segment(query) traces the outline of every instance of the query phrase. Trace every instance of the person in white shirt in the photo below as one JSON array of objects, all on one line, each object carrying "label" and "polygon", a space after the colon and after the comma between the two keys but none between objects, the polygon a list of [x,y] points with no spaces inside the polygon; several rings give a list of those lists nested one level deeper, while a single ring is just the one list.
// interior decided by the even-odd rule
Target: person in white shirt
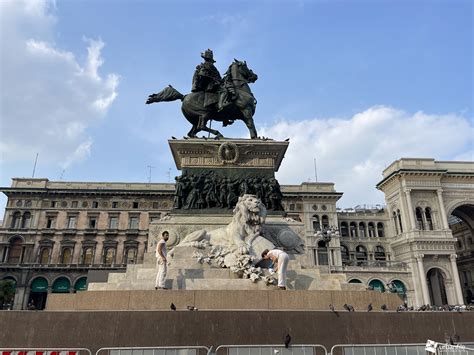
[{"label": "person in white shirt", "polygon": [[289,259],[289,255],[285,252],[281,250],[275,249],[271,250],[265,249],[261,255],[263,260],[271,260],[274,266],[274,270],[278,273],[278,287],[283,290],[286,290],[286,275],[288,264]]},{"label": "person in white shirt", "polygon": [[169,231],[163,231],[161,238],[157,244],[156,251],[155,255],[157,259],[157,266],[158,270],[156,279],[155,284],[155,290],[162,289],[166,290],[165,284],[167,269],[167,255],[166,242],[169,238]]}]

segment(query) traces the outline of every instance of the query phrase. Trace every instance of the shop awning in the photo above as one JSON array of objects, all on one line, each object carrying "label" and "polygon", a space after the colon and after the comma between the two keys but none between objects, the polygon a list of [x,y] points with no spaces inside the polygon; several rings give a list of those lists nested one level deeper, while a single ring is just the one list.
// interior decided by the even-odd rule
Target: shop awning
[{"label": "shop awning", "polygon": [[47,292],[48,290],[48,283],[46,279],[44,278],[38,278],[34,280],[31,285],[31,291],[34,292]]}]

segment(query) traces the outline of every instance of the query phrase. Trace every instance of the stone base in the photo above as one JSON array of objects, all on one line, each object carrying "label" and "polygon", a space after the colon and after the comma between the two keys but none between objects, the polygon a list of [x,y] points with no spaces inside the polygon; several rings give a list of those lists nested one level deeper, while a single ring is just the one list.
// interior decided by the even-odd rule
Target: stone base
[{"label": "stone base", "polygon": [[381,311],[380,305],[384,304],[392,311],[403,302],[397,295],[372,291],[283,291],[274,287],[270,290],[238,290],[226,291],[194,290],[122,291],[87,291],[74,294],[49,294],[46,310],[62,311],[67,310],[81,311],[90,310],[169,310],[170,304],[174,303],[179,310],[186,310],[190,304],[201,310],[329,310],[329,304],[333,304],[336,310],[344,311],[343,304],[352,304],[356,311],[366,311],[368,303],[372,303],[374,311]]}]

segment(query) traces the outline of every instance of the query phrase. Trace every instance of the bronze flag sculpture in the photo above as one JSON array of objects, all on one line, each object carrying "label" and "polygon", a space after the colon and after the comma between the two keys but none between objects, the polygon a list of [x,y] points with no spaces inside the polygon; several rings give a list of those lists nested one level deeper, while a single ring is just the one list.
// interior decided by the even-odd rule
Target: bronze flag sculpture
[{"label": "bronze flag sculpture", "polygon": [[256,81],[258,77],[247,65],[245,61],[234,60],[222,79],[214,64],[213,52],[209,49],[200,54],[204,61],[197,66],[193,77],[192,92],[186,95],[182,94],[170,85],[158,93],[149,95],[146,105],[157,102],[182,100],[182,111],[187,120],[193,125],[187,135],[191,138],[195,138],[198,132],[205,131],[212,133],[217,138],[224,138],[220,132],[207,126],[210,120],[221,121],[225,127],[237,120],[242,120],[248,128],[252,139],[258,138],[253,118],[257,102],[250,89],[248,84]]}]

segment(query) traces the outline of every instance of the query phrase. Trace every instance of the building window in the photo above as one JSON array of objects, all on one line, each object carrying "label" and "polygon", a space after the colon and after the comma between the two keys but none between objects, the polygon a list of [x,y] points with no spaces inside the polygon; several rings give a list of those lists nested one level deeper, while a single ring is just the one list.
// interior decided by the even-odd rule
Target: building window
[{"label": "building window", "polygon": [[431,230],[435,229],[433,227],[432,213],[430,208],[428,206],[425,210],[425,214],[427,227],[427,230]]},{"label": "building window", "polygon": [[157,202],[153,202],[152,206],[154,210],[155,209],[158,209],[159,207],[159,203]]},{"label": "building window", "polygon": [[50,207],[51,206],[53,208],[55,208],[57,205],[57,201],[51,201]]},{"label": "building window", "polygon": [[359,261],[367,261],[367,252],[365,247],[360,245],[356,247],[356,254],[355,252],[356,260]]},{"label": "building window", "polygon": [[73,208],[78,208],[78,201],[72,201],[71,206]]},{"label": "building window", "polygon": [[350,237],[354,238],[357,237],[357,226],[355,222],[351,222],[350,225]]},{"label": "building window", "polygon": [[115,261],[115,248],[111,247],[110,247],[106,249],[105,249],[103,257],[103,264],[106,265],[112,265]]},{"label": "building window", "polygon": [[325,228],[329,228],[329,219],[327,215],[323,215],[322,218],[322,226],[323,230]]},{"label": "building window", "polygon": [[126,252],[125,257],[124,263],[127,264],[135,264],[136,262],[137,249],[135,248],[128,248]]},{"label": "building window", "polygon": [[31,214],[30,212],[26,212],[23,214],[21,228],[23,228],[25,229],[30,227],[31,218]]},{"label": "building window", "polygon": [[46,226],[47,229],[53,229],[55,226],[55,218],[53,217],[47,217]]},{"label": "building window", "polygon": [[133,202],[133,207],[134,209],[138,209],[139,207],[139,202],[135,202],[137,201]]},{"label": "building window", "polygon": [[40,256],[40,261],[39,259],[40,264],[45,265],[49,264],[50,252],[50,248],[45,247],[41,249]]},{"label": "building window", "polygon": [[342,245],[340,246],[342,262],[343,264],[348,263],[350,259],[349,254],[348,248],[344,245]]},{"label": "building window", "polygon": [[70,229],[75,229],[76,227],[76,216],[70,216],[68,219],[68,221],[67,228]]},{"label": "building window", "polygon": [[326,244],[324,241],[320,241],[318,242],[317,255],[317,264],[320,265],[328,265],[329,262],[328,257],[328,252]]},{"label": "building window", "polygon": [[22,262],[23,254],[23,241],[21,238],[17,237],[12,239],[9,246],[8,258],[7,263],[12,264],[18,264]]},{"label": "building window", "polygon": [[113,209],[118,208],[118,202],[117,201],[113,201],[112,204],[112,208],[115,208]]},{"label": "building window", "polygon": [[92,208],[98,208],[98,204],[99,206],[98,201],[93,201],[92,204]]},{"label": "building window", "polygon": [[294,205],[293,203],[289,205],[289,210],[291,211],[295,211],[295,203]]},{"label": "building window", "polygon": [[368,225],[368,234],[369,238],[374,238],[375,236],[375,227],[373,222],[369,222]]},{"label": "building window", "polygon": [[383,238],[384,236],[384,228],[383,223],[379,222],[378,224],[377,222],[377,231],[378,237]]},{"label": "building window", "polygon": [[93,260],[93,249],[92,247],[88,247],[83,249],[82,262],[82,264],[88,265],[92,264]]},{"label": "building window", "polygon": [[384,248],[381,246],[376,246],[374,252],[374,256],[375,260],[384,261],[386,260],[386,257]]},{"label": "building window", "polygon": [[72,260],[72,252],[71,248],[64,248],[62,252],[61,259],[61,263],[64,264],[70,264]]},{"label": "building window", "polygon": [[97,227],[97,217],[95,216],[91,217],[89,217],[89,221],[88,228],[92,229],[96,229]]},{"label": "building window", "polygon": [[150,224],[152,222],[157,221],[161,219],[161,214],[159,213],[157,214],[150,214],[149,219]]},{"label": "building window", "polygon": [[340,230],[341,232],[341,237],[347,237],[349,236],[349,232],[347,222],[341,222]]},{"label": "building window", "polygon": [[360,222],[359,225],[359,237],[364,238],[366,237],[365,223],[364,222]]},{"label": "building window", "polygon": [[129,229],[138,229],[139,223],[139,218],[136,216],[131,216],[129,222]]},{"label": "building window", "polygon": [[416,221],[417,225],[417,229],[420,230],[424,230],[425,228],[424,222],[423,219],[423,213],[422,208],[418,207],[415,210]]},{"label": "building window", "polygon": [[116,216],[111,216],[109,219],[109,229],[118,229],[118,217]]},{"label": "building window", "polygon": [[402,223],[401,214],[400,210],[397,210],[397,217],[399,225],[400,231],[400,233],[403,233],[403,228]]},{"label": "building window", "polygon": [[395,231],[396,235],[400,234],[399,233],[398,223],[397,216],[396,212],[394,211],[392,215],[393,223],[394,223]]},{"label": "building window", "polygon": [[313,229],[315,231],[320,231],[321,229],[319,217],[318,215],[313,215],[312,219]]},{"label": "building window", "polygon": [[12,217],[11,226],[12,229],[18,229],[20,228],[21,220],[21,213],[19,212],[14,212]]},{"label": "building window", "polygon": [[32,205],[32,201],[30,200],[26,200],[25,203],[25,207],[31,207]]}]

